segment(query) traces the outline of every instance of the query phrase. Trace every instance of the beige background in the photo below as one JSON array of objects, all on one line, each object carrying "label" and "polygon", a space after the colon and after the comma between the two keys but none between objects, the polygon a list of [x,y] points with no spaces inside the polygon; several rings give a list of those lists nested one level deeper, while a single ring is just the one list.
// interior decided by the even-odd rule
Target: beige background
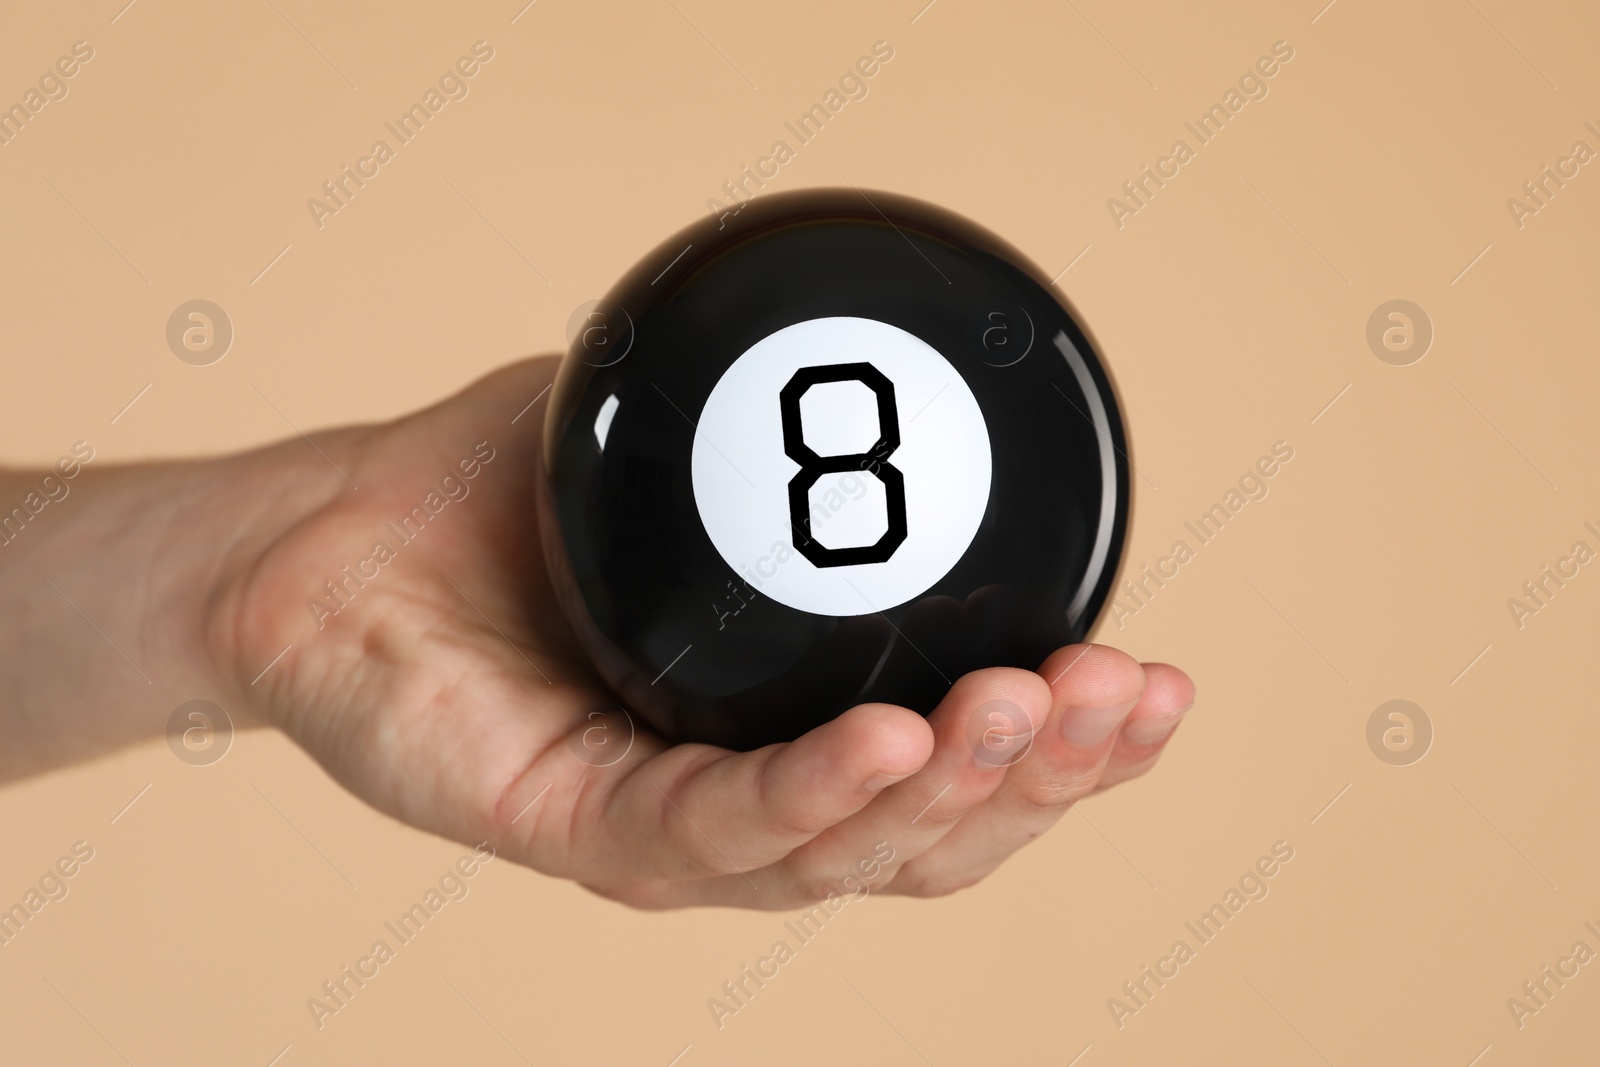
[{"label": "beige background", "polygon": [[[563,883],[497,862],[319,1032],[305,1003],[465,850],[396,825],[348,796],[280,735],[243,733],[220,764],[192,768],[157,744],[0,791],[0,901],[10,904],[80,838],[96,857],[0,958],[0,1059],[9,1064],[633,1063],[991,1063],[1554,1064],[1600,1057],[1600,963],[1591,963],[1520,1030],[1505,1002],[1600,923],[1596,706],[1587,678],[1600,616],[1600,566],[1589,565],[1519,630],[1505,602],[1599,523],[1593,343],[1600,166],[1590,164],[1519,230],[1505,202],[1600,123],[1593,6],[1552,0],[1186,4],[921,2],[752,5],[715,0],[342,5],[102,0],[12,7],[0,36],[0,101],[13,101],[80,38],[96,56],[0,155],[5,389],[0,397],[0,457],[42,463],[87,438],[106,461],[234,450],[312,427],[387,418],[431,401],[516,356],[561,348],[567,317],[712,198],[880,39],[896,56],[769,188],[853,183],[926,197],[994,228],[1055,275],[1098,340],[1122,391],[1141,477],[1128,562],[1152,563],[1278,439],[1296,458],[1142,610],[1099,638],[1188,668],[1200,700],[1154,775],[1088,803],[981,886],[944,901],[874,899],[847,909],[719,1032],[705,1002],[784,933],[782,914],[634,914]],[[304,203],[480,38],[496,51],[470,88],[319,231]],[[1280,39],[1296,57],[1121,230],[1105,203]],[[1106,1004],[1280,839],[1296,852],[1269,887],[1119,1030]],[[197,369],[167,351],[166,317],[193,297],[223,305],[238,333],[225,360]],[[1368,315],[1394,297],[1421,304],[1437,332],[1430,352],[1411,367],[1380,363],[1364,340]],[[1368,716],[1397,697],[1418,703],[1436,730],[1426,759],[1391,767],[1368,750]]]}]

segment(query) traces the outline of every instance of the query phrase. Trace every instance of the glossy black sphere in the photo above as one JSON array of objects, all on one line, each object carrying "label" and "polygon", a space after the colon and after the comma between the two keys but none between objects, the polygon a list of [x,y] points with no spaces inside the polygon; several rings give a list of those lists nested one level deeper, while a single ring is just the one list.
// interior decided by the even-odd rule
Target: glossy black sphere
[{"label": "glossy black sphere", "polygon": [[1128,453],[1115,393],[1087,337],[1037,268],[997,237],[939,208],[892,194],[845,189],[769,195],[691,227],[659,246],[581,320],[549,401],[540,519],[551,575],[578,636],[624,704],[670,737],[745,749],[792,739],[861,702],[886,701],[929,713],[960,674],[985,666],[1037,667],[1054,648],[1083,639],[1107,596],[1122,553],[1128,509]]}]

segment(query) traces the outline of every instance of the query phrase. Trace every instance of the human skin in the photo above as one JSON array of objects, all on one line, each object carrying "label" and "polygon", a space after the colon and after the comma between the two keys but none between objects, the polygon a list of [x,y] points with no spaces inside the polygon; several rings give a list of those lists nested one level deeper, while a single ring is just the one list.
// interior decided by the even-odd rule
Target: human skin
[{"label": "human skin", "polygon": [[[1060,648],[1035,671],[995,667],[961,677],[930,717],[887,704],[860,705],[795,741],[741,754],[700,744],[673,744],[603,709],[616,705],[572,637],[546,577],[531,494],[541,463],[543,398],[558,361],[541,357],[504,368],[438,405],[390,423],[335,429],[226,458],[113,467],[91,462],[0,553],[0,781],[19,779],[162,735],[172,709],[192,698],[216,701],[242,726],[280,728],[362,800],[412,825],[467,844],[489,841],[501,855],[639,908],[717,905],[786,910],[844,890],[840,879],[887,841],[894,855],[871,879],[873,891],[935,897],[974,884],[1051,825],[1078,799],[1148,771],[1194,699],[1185,673],[1095,644]],[[1019,708],[1032,734],[1009,741],[1021,759],[995,759],[974,745],[996,700]],[[384,525],[410,513],[451,472],[468,488],[404,545]],[[371,555],[382,539],[395,557],[336,602],[323,585]],[[43,472],[0,471],[0,510],[37,488]],[[458,468],[483,442],[494,455],[468,480]],[[633,733],[623,756],[595,752]]]}]

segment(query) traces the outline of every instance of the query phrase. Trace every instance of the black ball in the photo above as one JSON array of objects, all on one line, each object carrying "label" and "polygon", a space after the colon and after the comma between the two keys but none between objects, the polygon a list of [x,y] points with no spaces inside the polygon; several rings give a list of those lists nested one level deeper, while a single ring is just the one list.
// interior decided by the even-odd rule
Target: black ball
[{"label": "black ball", "polygon": [[1105,601],[1122,553],[1128,509],[1128,453],[1115,392],[1087,337],[1036,267],[996,236],[934,206],[891,194],[845,189],[769,195],[687,229],[657,248],[581,319],[550,399],[540,520],[551,577],[578,636],[622,701],[671,738],[745,749],[792,739],[859,703],[883,701],[929,713],[960,674],[989,665],[1035,669],[1054,648],[1083,639]]}]

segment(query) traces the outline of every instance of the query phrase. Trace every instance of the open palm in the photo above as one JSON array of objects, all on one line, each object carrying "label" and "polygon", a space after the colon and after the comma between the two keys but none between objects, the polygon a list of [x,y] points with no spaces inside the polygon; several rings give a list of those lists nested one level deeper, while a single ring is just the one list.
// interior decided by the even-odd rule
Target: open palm
[{"label": "open palm", "polygon": [[[1075,799],[1148,770],[1193,698],[1193,686],[1181,671],[1090,644],[1059,649],[1037,672],[995,667],[962,677],[930,717],[882,704],[861,705],[793,742],[742,754],[699,744],[671,744],[628,717],[595,674],[566,626],[547,579],[534,511],[546,395],[557,361],[547,357],[507,367],[441,404],[392,424],[336,430],[297,440],[232,460],[251,493],[250,511],[218,534],[229,544],[204,626],[217,668],[244,700],[297,741],[358,797],[409,823],[467,844],[489,841],[501,854],[637,907],[723,905],[786,909],[861,888],[938,895],[973,884],[1060,817]],[[1006,741],[1021,758],[996,759],[969,740],[985,731],[973,718],[1003,700],[1027,716]]]}]

